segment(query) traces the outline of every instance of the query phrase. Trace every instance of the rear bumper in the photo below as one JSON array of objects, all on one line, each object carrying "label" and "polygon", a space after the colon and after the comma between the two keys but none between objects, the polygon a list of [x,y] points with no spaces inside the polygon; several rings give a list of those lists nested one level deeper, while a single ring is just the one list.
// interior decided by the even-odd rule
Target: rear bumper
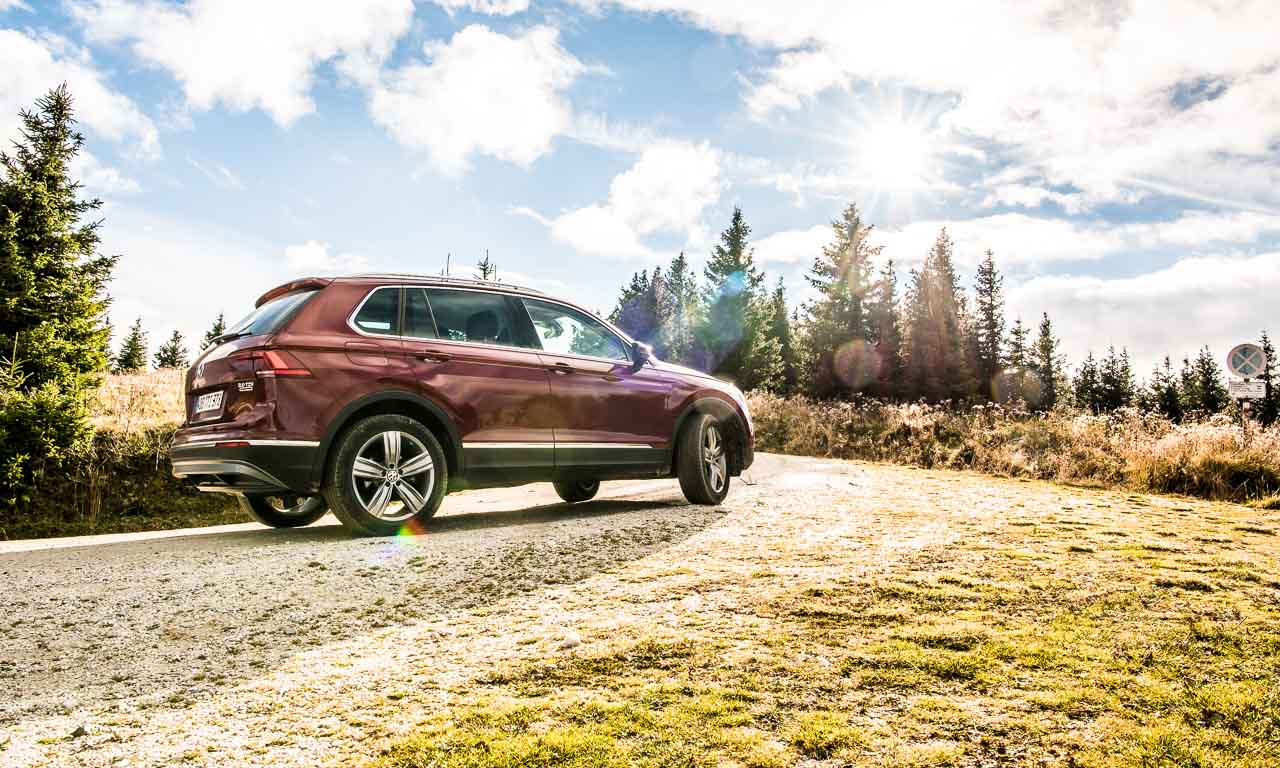
[{"label": "rear bumper", "polygon": [[176,443],[170,447],[170,458],[174,476],[192,481],[200,491],[228,493],[268,493],[291,492],[306,496],[314,493],[313,469],[319,450],[319,442],[278,440],[233,441],[235,445],[224,445],[213,442]]}]

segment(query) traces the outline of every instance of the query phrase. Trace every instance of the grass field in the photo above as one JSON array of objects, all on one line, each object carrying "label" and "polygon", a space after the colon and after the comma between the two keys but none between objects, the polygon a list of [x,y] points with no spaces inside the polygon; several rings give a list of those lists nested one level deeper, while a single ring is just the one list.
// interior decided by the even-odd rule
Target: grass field
[{"label": "grass field", "polygon": [[[673,600],[682,619],[620,620],[591,651],[556,651],[537,661],[505,666],[450,690],[457,705],[434,713],[376,762],[378,768],[473,766],[940,766],[1040,765],[1133,767],[1280,766],[1280,517],[1242,507],[998,480],[983,488],[969,475],[921,473],[920,506],[903,505],[901,491],[881,504],[847,492],[849,518],[841,504],[788,514],[786,523],[724,533],[715,550],[642,582],[646,589],[613,597],[628,604]],[[604,596],[598,611],[628,614]],[[872,504],[870,518],[852,514]]]}]

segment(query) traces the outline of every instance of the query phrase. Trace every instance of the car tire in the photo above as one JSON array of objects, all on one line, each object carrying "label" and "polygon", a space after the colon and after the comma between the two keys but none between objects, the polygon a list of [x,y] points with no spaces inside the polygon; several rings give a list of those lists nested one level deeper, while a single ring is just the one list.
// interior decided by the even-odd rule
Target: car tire
[{"label": "car tire", "polygon": [[587,501],[596,496],[600,487],[600,481],[596,479],[580,479],[575,479],[554,481],[553,485],[558,495],[567,503],[577,503]]},{"label": "car tire", "polygon": [[436,436],[419,421],[403,415],[382,414],[364,418],[349,428],[338,438],[335,451],[326,469],[324,494],[333,512],[348,530],[358,535],[389,536],[406,529],[411,531],[435,514],[447,490],[448,470],[445,454]]},{"label": "car tire", "polygon": [[690,503],[704,505],[719,505],[727,495],[730,483],[725,440],[725,432],[722,425],[712,416],[705,413],[692,416],[680,434],[678,447],[677,474],[683,494]]},{"label": "car tire", "polygon": [[263,495],[240,496],[241,507],[259,522],[272,528],[291,528],[307,526],[321,518],[328,510],[328,505],[323,496],[307,496],[287,495],[283,496]]}]

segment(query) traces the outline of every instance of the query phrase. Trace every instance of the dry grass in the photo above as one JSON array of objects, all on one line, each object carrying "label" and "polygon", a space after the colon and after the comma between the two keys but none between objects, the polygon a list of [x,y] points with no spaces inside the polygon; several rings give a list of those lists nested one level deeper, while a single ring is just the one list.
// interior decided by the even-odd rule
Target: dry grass
[{"label": "dry grass", "polygon": [[96,429],[126,434],[155,427],[176,426],[185,418],[183,400],[184,372],[179,370],[160,370],[136,374],[107,376],[92,401],[93,424]]},{"label": "dry grass", "polygon": [[1002,475],[1239,501],[1260,500],[1280,492],[1280,425],[1263,430],[1253,425],[1246,445],[1239,426],[1224,415],[1199,423],[1177,425],[1161,417],[1131,409],[1104,416],[1055,413],[1040,415],[1015,412],[993,406],[959,410],[917,404],[891,405],[875,401],[823,402],[755,393],[750,397],[759,450],[823,457],[885,461],[919,466],[974,470]]},{"label": "dry grass", "polygon": [[[1092,768],[1271,768],[1280,762],[1280,537],[1253,532],[1275,528],[1276,516],[1222,503],[1151,498],[1106,491],[893,470],[852,469],[839,481],[813,483],[808,505],[740,504],[725,525],[774,514],[746,536],[741,529],[679,555],[694,575],[654,580],[649,593],[625,595],[629,602],[653,603],[647,618],[583,632],[584,649],[510,665],[450,689],[451,706],[427,712],[416,733],[397,742],[377,763],[380,768],[703,766],[891,768],[1017,766]],[[623,617],[616,594],[602,588],[593,609]],[[679,595],[700,594],[697,608],[685,613]],[[885,489],[891,472],[902,487]]]}]

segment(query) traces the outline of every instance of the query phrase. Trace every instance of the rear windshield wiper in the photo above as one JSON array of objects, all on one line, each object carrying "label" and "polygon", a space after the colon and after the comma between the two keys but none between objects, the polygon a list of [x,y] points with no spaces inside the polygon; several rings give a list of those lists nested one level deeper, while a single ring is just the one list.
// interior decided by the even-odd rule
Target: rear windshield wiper
[{"label": "rear windshield wiper", "polygon": [[215,345],[221,344],[228,341],[252,335],[252,331],[244,330],[233,332],[225,333],[214,338],[211,342]]}]

